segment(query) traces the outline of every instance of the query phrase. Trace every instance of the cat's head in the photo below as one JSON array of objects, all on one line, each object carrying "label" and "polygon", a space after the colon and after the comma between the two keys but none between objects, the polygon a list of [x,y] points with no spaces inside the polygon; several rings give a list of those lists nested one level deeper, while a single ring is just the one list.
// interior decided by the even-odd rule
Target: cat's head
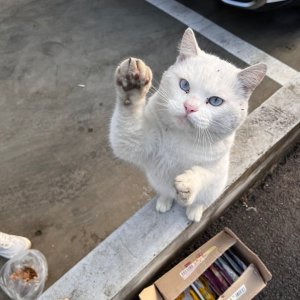
[{"label": "cat's head", "polygon": [[221,138],[228,136],[243,122],[246,117],[248,108],[248,101],[252,93],[265,76],[266,70],[266,64],[258,64],[242,70],[229,63],[213,55],[208,54],[200,50],[192,30],[189,27],[184,34],[179,49],[179,55],[176,61],[163,75],[159,90],[161,96],[159,109],[161,118],[167,123],[173,127],[186,132],[197,133],[207,131],[212,135]]}]

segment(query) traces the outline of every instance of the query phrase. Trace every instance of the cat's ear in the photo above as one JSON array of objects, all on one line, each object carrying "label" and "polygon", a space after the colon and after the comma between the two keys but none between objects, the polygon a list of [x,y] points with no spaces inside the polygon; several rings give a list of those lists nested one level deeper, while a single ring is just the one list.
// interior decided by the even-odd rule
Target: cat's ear
[{"label": "cat's ear", "polygon": [[179,55],[177,59],[180,61],[184,60],[185,58],[190,57],[196,56],[200,54],[200,50],[198,45],[193,31],[191,28],[187,28],[184,33],[179,47]]},{"label": "cat's ear", "polygon": [[250,96],[251,94],[260,83],[263,79],[266,74],[267,68],[266,64],[261,63],[246,68],[239,72],[237,77],[240,84],[245,94],[245,95]]}]

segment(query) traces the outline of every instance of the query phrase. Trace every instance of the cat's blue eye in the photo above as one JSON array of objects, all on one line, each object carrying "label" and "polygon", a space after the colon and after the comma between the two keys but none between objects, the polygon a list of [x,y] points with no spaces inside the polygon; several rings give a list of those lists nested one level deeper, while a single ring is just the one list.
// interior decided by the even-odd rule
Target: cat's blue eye
[{"label": "cat's blue eye", "polygon": [[209,103],[213,106],[221,106],[219,105],[223,104],[224,100],[222,98],[215,96],[213,96],[207,99],[208,104]]},{"label": "cat's blue eye", "polygon": [[180,79],[179,84],[180,88],[187,93],[189,93],[190,89],[190,86],[188,81],[184,79]]}]

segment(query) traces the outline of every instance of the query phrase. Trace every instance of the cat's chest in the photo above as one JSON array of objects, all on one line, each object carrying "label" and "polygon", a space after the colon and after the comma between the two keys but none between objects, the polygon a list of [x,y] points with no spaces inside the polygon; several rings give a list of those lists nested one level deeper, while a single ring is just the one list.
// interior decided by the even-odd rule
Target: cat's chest
[{"label": "cat's chest", "polygon": [[224,140],[217,143],[206,143],[205,145],[201,144],[201,138],[194,140],[186,135],[182,134],[177,134],[171,131],[162,131],[158,132],[154,132],[153,138],[151,139],[152,149],[149,163],[155,168],[173,169],[177,171],[186,170],[196,165],[208,168],[214,168],[228,153],[233,138],[230,137],[227,142]]},{"label": "cat's chest", "polygon": [[152,166],[158,167],[162,167],[168,169],[185,170],[195,165],[200,165],[205,166],[211,162],[211,150],[201,147],[195,143],[191,142],[187,142],[182,136],[172,136],[164,135],[164,136],[156,140],[151,157],[150,162]]},{"label": "cat's chest", "polygon": [[181,140],[175,140],[177,139],[171,140],[172,139],[167,140],[167,139],[162,143],[160,144],[157,150],[157,155],[164,159],[178,163],[187,164],[199,162],[201,161],[201,151],[194,146],[186,143]]}]

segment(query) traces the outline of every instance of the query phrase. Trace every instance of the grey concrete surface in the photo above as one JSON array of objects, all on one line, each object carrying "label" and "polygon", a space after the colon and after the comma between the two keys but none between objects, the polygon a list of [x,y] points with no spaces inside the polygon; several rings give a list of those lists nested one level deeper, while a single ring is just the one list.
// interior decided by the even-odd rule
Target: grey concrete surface
[{"label": "grey concrete surface", "polygon": [[268,300],[275,300],[279,299],[283,300],[298,299],[300,295],[300,274],[298,271],[300,267],[299,252],[300,230],[300,198],[299,194],[300,174],[300,142],[296,147],[284,158],[278,163],[277,167],[270,172],[266,177],[232,206],[217,220],[210,225],[205,232],[200,235],[176,256],[169,265],[161,269],[155,276],[158,277],[191,253],[220,231],[226,226],[232,229],[254,252],[258,254],[269,269],[273,276],[268,285],[255,299]]},{"label": "grey concrete surface", "polygon": [[[79,1],[62,0],[34,1],[25,0],[21,1],[1,1],[0,18],[0,157],[0,231],[27,236],[32,240],[34,248],[41,250],[47,257],[49,265],[48,287],[143,205],[151,197],[152,193],[143,176],[139,171],[113,157],[107,142],[107,133],[110,116],[114,105],[113,74],[116,64],[125,57],[136,56],[146,60],[153,69],[157,81],[164,69],[175,60],[178,40],[186,27],[143,1]],[[280,86],[267,78],[252,99],[251,110],[256,107]],[[199,35],[198,37],[202,48],[232,61],[241,67],[245,64]]]},{"label": "grey concrete surface", "polygon": [[25,5],[30,2],[32,2],[32,0],[1,0],[0,3],[0,13],[1,17],[6,16],[11,16],[13,11],[21,9],[23,5]]}]

